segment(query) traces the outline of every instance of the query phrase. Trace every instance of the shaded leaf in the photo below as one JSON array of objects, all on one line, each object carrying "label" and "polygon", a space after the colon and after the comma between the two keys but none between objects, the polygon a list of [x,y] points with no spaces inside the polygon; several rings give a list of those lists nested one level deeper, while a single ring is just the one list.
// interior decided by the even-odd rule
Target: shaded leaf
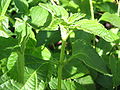
[{"label": "shaded leaf", "polygon": [[91,76],[89,75],[87,76],[85,76],[81,78],[77,79],[74,80],[86,88],[86,90],[92,90],[90,89],[95,90],[96,90],[96,88],[93,80]]},{"label": "shaded leaf", "polygon": [[71,58],[76,58],[81,60],[82,61],[88,66],[102,73],[107,74],[106,64],[104,62],[100,56],[96,53],[95,49],[94,49],[87,43],[83,40],[75,40],[77,41],[73,42],[72,49],[72,54]]},{"label": "shaded leaf", "polygon": [[111,57],[110,55],[109,62],[110,66],[112,74],[113,74],[113,86],[115,87],[120,85],[120,71],[119,70],[120,66],[120,62],[113,54]]},{"label": "shaded leaf", "polygon": [[89,74],[89,72],[85,65],[80,61],[78,60],[80,59],[74,59],[72,60],[65,65],[63,69],[63,78],[68,79],[74,79],[79,78],[87,74]]},{"label": "shaded leaf", "polygon": [[14,0],[16,6],[20,11],[21,12],[27,14],[29,11],[29,6],[27,0]]}]

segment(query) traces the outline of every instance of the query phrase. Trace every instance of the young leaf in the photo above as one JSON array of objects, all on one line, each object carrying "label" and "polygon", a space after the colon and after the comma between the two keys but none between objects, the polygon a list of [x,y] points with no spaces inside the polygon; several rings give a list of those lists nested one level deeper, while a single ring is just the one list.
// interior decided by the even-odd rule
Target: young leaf
[{"label": "young leaf", "polygon": [[69,15],[67,11],[65,10],[66,9],[61,6],[54,5],[46,4],[39,3],[40,6],[48,10],[53,16],[57,16],[57,17],[62,19],[66,21],[67,21]]},{"label": "young leaf", "polygon": [[68,22],[71,23],[73,23],[78,20],[86,16],[84,15],[86,14],[78,13],[74,13],[76,14],[72,14],[68,19]]},{"label": "young leaf", "polygon": [[18,54],[16,52],[12,52],[10,56],[8,57],[7,66],[8,70],[11,70],[15,64],[15,62],[16,62],[18,58]]}]

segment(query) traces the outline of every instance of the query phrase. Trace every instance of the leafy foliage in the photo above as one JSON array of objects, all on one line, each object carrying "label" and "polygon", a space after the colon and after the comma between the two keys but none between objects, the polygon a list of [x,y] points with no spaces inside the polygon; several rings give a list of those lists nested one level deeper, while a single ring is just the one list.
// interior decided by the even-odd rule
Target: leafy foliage
[{"label": "leafy foliage", "polygon": [[115,90],[119,90],[120,88],[120,52],[120,31],[119,33],[120,25],[120,19],[119,15],[120,11],[119,9],[120,5],[118,0],[1,0],[0,3],[0,90]]}]

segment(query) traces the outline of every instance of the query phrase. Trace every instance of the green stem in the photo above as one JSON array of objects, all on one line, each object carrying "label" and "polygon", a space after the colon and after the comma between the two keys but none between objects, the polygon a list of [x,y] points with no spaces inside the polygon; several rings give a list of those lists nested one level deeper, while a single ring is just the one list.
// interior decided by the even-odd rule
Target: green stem
[{"label": "green stem", "polygon": [[[92,1],[93,0],[89,0],[90,6],[91,18],[93,21],[94,19],[94,11]],[[95,47],[95,34],[94,36],[93,44]]]},{"label": "green stem", "polygon": [[25,23],[26,27],[25,26],[26,34],[26,35],[23,40],[20,44],[20,46],[21,46],[19,51],[17,52],[18,54],[17,67],[17,78],[18,82],[23,83],[24,83],[24,66],[25,68],[24,64],[25,66],[24,62],[25,56],[24,58],[24,53],[26,48],[26,44],[29,38],[29,34],[27,28],[27,23]]},{"label": "green stem", "polygon": [[62,74],[63,62],[64,62],[65,50],[66,40],[62,40],[62,44],[60,56],[60,59],[58,67],[58,90],[61,90],[61,86]]},{"label": "green stem", "polygon": [[117,3],[118,5],[117,15],[119,16],[120,10],[120,1],[116,1],[119,3]]},{"label": "green stem", "polygon": [[57,4],[53,1],[55,0],[50,0],[53,5],[55,5]]},{"label": "green stem", "polygon": [[116,0],[116,1],[118,5],[118,0]]},{"label": "green stem", "polygon": [[17,78],[18,82],[23,83],[24,83],[24,52],[19,52],[18,50],[17,54],[18,52],[18,59],[16,64],[18,65],[16,65],[17,67],[16,66],[17,71],[16,69],[17,73]]},{"label": "green stem", "polygon": [[89,0],[90,4],[90,8],[91,14],[91,19],[94,20],[94,12],[93,7],[92,0]]},{"label": "green stem", "polygon": [[1,15],[2,16],[4,16],[8,8],[11,1],[12,0],[7,0],[2,10]]}]

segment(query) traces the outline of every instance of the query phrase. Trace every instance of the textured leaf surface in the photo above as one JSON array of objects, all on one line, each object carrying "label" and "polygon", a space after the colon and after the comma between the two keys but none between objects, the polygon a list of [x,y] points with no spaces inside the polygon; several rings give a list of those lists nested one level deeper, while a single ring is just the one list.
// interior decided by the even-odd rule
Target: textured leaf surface
[{"label": "textured leaf surface", "polygon": [[[25,77],[24,75],[25,80],[24,84],[21,84],[16,81],[12,80],[10,76],[9,78],[6,74],[3,78],[3,76],[1,76],[0,81],[0,89],[5,90],[25,90],[27,89],[32,90],[36,90],[41,89],[39,90],[44,90],[45,86],[46,82],[47,84],[47,78],[49,81],[49,78],[51,74],[52,67],[51,64],[45,61],[40,61],[40,59],[35,58],[31,57],[27,57],[26,60],[27,64],[26,62],[25,73]],[[15,72],[14,74],[16,74]]]},{"label": "textured leaf surface", "polygon": [[62,19],[66,21],[69,15],[67,11],[61,6],[54,5],[46,4],[39,3],[40,6],[47,9],[52,15],[57,16],[57,17]]},{"label": "textured leaf surface", "polygon": [[[83,86],[76,82],[74,82],[70,80],[62,80],[62,90],[80,90],[78,89],[82,90],[86,90]],[[56,89],[55,90],[57,89],[57,79],[56,78],[52,78],[49,84],[51,89],[52,90]]]},{"label": "textured leaf surface", "polygon": [[1,82],[0,83],[0,89],[5,90],[24,90],[28,89],[31,90],[37,90],[37,80],[36,71],[35,71],[32,73],[31,74],[29,77],[30,78],[27,78],[26,82],[23,84],[18,83],[18,82],[11,79],[6,76],[0,78]]},{"label": "textured leaf surface", "polygon": [[73,51],[71,58],[77,58],[84,62],[85,64],[94,69],[102,73],[107,74],[106,66],[102,59],[101,58],[96,52],[89,44],[82,40],[75,40],[77,41],[73,42],[72,49],[72,53]]},{"label": "textured leaf surface", "polygon": [[68,18],[68,22],[71,23],[73,23],[78,20],[86,16],[84,15],[86,14],[76,13],[74,14],[73,14]]},{"label": "textured leaf surface", "polygon": [[120,38],[118,36],[110,31],[109,32],[106,28],[105,30],[105,27],[96,21],[94,20],[90,20],[84,19],[82,20],[81,20],[77,22],[76,22],[75,26],[76,25],[78,29],[81,29],[89,33],[91,33],[95,35],[97,35],[101,37],[105,40],[109,42],[112,42],[117,40]]},{"label": "textured leaf surface", "polygon": [[34,71],[27,80],[24,84],[20,89],[23,90],[29,89],[30,90],[37,90],[37,75],[36,71]]}]

